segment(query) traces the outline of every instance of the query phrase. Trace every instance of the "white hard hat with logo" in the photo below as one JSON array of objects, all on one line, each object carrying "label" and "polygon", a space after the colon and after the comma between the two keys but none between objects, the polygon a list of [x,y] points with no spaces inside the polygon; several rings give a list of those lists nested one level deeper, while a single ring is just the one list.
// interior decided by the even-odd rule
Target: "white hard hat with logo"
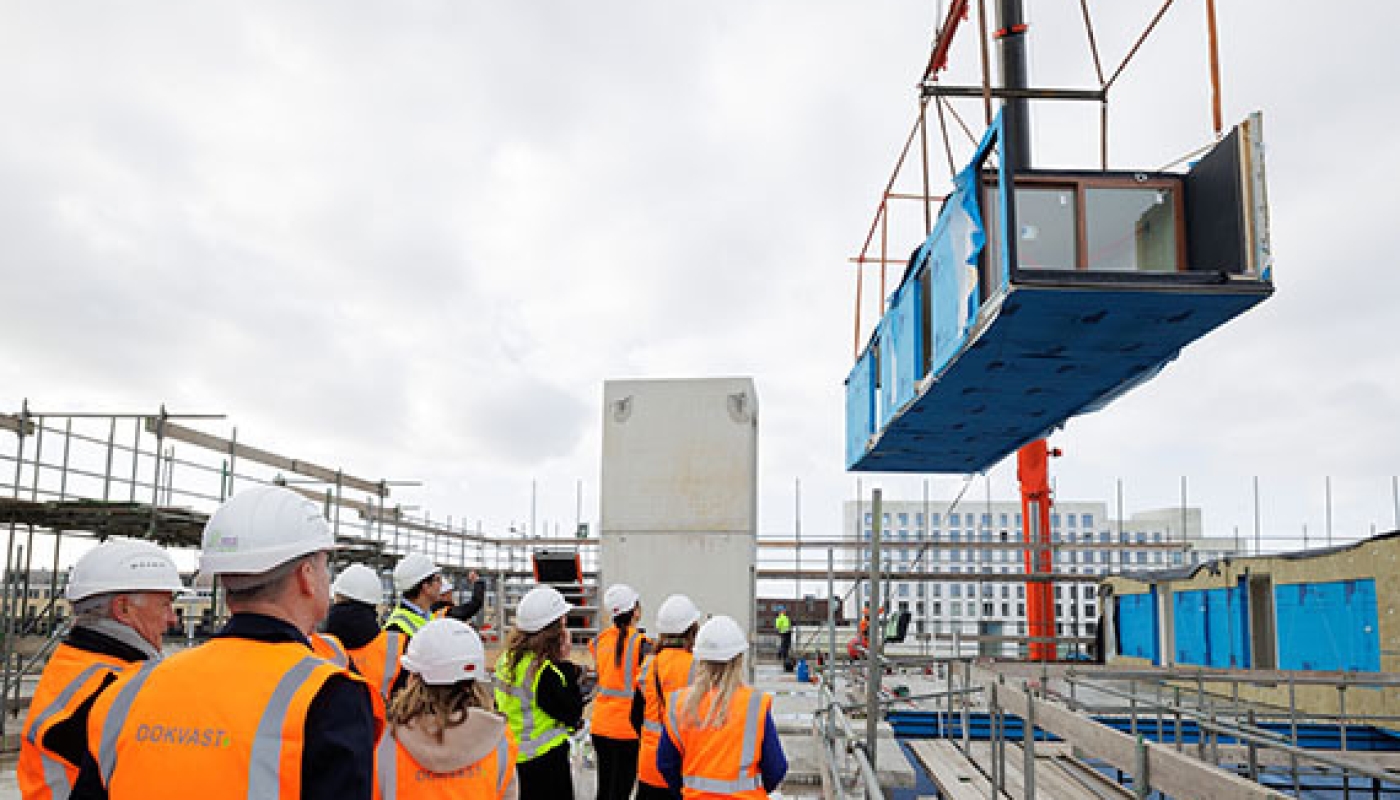
[{"label": "white hard hat with logo", "polygon": [[536,633],[567,614],[573,608],[558,591],[549,586],[537,586],[523,596],[516,610],[516,627],[526,633]]},{"label": "white hard hat with logo", "polygon": [[453,618],[442,618],[429,621],[411,638],[401,662],[404,668],[418,675],[426,683],[432,685],[450,685],[466,679],[483,680],[487,678],[484,648],[478,634],[467,624]]},{"label": "white hard hat with logo", "polygon": [[677,635],[685,633],[695,623],[701,618],[702,612],[688,596],[681,594],[674,594],[667,597],[658,609],[657,618],[657,625],[659,633],[663,635]]},{"label": "white hard hat with logo", "polygon": [[424,580],[439,572],[438,566],[428,556],[414,552],[406,555],[394,569],[394,580],[396,591],[403,593],[412,589]]},{"label": "white hard hat with logo", "polygon": [[70,569],[65,598],[73,602],[100,594],[132,592],[181,592],[184,588],[177,568],[170,556],[159,546],[143,541],[114,539],[103,543],[84,554]]},{"label": "white hard hat with logo", "polygon": [[699,629],[693,651],[694,656],[702,661],[713,662],[727,662],[748,650],[749,644],[747,637],[736,621],[729,616],[719,615],[709,620]]},{"label": "white hard hat with logo", "polygon": [[604,600],[603,604],[609,615],[613,617],[623,614],[635,608],[640,598],[636,590],[625,584],[614,584],[608,588],[604,595]]},{"label": "white hard hat with logo", "polygon": [[334,594],[371,605],[378,605],[383,599],[384,594],[382,581],[374,570],[362,564],[351,564],[336,577],[331,587]]},{"label": "white hard hat with logo", "polygon": [[232,574],[256,575],[308,554],[335,549],[334,537],[319,506],[284,486],[258,486],[241,491],[225,502],[212,515],[204,528],[200,571],[211,575]]}]

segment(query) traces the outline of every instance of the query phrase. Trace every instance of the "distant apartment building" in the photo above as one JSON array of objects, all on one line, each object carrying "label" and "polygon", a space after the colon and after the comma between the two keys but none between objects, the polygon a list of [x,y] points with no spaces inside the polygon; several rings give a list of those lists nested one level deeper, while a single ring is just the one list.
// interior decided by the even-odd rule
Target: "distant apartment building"
[{"label": "distant apartment building", "polygon": [[[1010,656],[1018,650],[1014,642],[997,643],[992,637],[1026,634],[1025,584],[1009,576],[1026,574],[1022,549],[1022,515],[1019,501],[980,502],[948,510],[947,503],[887,500],[882,503],[881,558],[890,577],[886,590],[892,611],[911,613],[910,635],[917,641],[947,640],[954,636],[983,637],[982,653]],[[1142,511],[1120,520],[1109,515],[1106,502],[1057,501],[1051,512],[1051,539],[1055,574],[1084,577],[1055,584],[1057,635],[1089,639],[1096,633],[1100,611],[1096,587],[1102,577],[1205,562],[1234,553],[1234,541],[1203,538],[1201,509],[1190,507]],[[870,542],[874,525],[869,503],[849,501],[844,504],[843,533],[850,538]],[[871,586],[864,582],[858,606],[869,602]],[[860,563],[868,570],[869,548],[860,548]]]}]

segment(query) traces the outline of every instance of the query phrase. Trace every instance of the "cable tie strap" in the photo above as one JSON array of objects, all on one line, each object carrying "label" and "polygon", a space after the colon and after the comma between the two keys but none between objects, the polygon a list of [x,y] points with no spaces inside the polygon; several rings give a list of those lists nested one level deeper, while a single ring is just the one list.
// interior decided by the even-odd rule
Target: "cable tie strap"
[{"label": "cable tie strap", "polygon": [[1006,28],[998,29],[992,33],[992,37],[998,40],[1010,35],[1023,34],[1028,30],[1029,25],[1023,23],[1010,26]]}]

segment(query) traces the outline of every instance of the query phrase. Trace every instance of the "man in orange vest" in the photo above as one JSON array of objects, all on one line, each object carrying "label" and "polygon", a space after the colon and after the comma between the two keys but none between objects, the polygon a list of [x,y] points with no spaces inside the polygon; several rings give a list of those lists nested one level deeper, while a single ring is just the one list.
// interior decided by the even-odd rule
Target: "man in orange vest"
[{"label": "man in orange vest", "polygon": [[198,797],[202,800],[232,800],[252,797],[309,800],[371,800],[374,747],[379,734],[369,687],[361,678],[313,654],[308,638],[330,605],[329,555],[335,540],[319,506],[284,487],[260,486],[238,493],[215,512],[204,529],[201,570],[222,579],[231,616],[226,627],[205,644],[126,673],[104,691],[91,711],[88,727],[89,752],[71,797],[75,800]]},{"label": "man in orange vest", "polygon": [[70,570],[66,593],[76,615],[75,625],[51,656],[36,687],[22,731],[17,776],[23,800],[64,800],[69,794],[87,752],[86,727],[89,712],[98,694],[128,665],[160,657],[163,633],[178,620],[172,608],[174,594],[183,589],[177,568],[165,550],[147,542],[111,539],[84,554]]},{"label": "man in orange vest", "polygon": [[378,622],[378,606],[385,596],[382,579],[370,567],[360,564],[351,564],[340,573],[332,585],[334,600],[324,626],[327,633],[335,636],[345,647],[357,671],[387,702],[400,675],[400,659],[409,638],[398,631],[381,629]]}]

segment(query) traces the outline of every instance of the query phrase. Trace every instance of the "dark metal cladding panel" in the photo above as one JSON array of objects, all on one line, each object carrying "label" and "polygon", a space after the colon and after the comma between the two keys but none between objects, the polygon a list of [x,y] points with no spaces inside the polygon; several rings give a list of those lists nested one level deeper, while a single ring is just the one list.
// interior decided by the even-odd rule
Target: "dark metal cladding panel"
[{"label": "dark metal cladding panel", "polygon": [[1191,169],[1185,180],[1186,200],[1188,271],[1242,274],[1248,263],[1240,158],[1240,130],[1236,128]]}]

